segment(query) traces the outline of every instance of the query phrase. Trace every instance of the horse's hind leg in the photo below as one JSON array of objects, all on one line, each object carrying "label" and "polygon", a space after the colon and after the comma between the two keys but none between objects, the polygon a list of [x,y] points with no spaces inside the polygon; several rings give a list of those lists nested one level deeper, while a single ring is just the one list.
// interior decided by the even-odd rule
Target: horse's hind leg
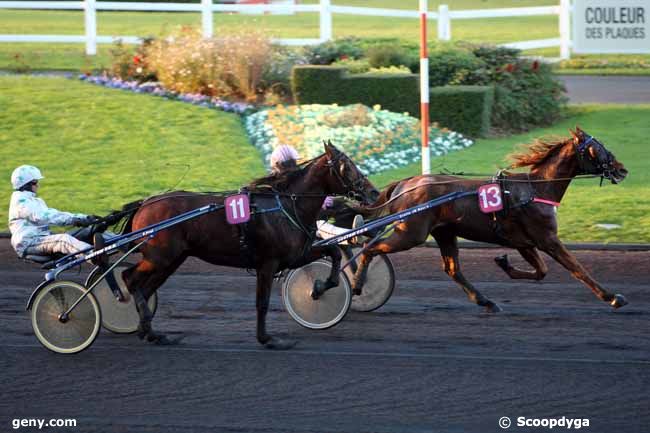
[{"label": "horse's hind leg", "polygon": [[595,281],[587,271],[567,249],[557,237],[554,236],[545,240],[544,244],[540,246],[540,249],[545,252],[566,268],[577,279],[581,281],[593,291],[599,299],[609,303],[612,307],[617,308],[622,307],[628,303],[624,296],[620,294],[613,294],[604,289],[597,281]]},{"label": "horse's hind leg", "polygon": [[169,262],[155,262],[145,257],[134,266],[124,271],[123,277],[127,286],[134,297],[136,305],[140,318],[138,333],[139,338],[161,345],[177,343],[179,341],[172,341],[167,339],[165,335],[154,332],[151,326],[153,315],[148,307],[147,300],[185,260],[186,256],[180,256],[176,260]]},{"label": "horse's hind leg", "polygon": [[464,290],[470,300],[480,306],[484,306],[488,312],[498,312],[502,309],[496,304],[484,296],[477,290],[472,285],[464,276],[461,271],[458,252],[457,239],[455,234],[449,232],[444,228],[434,230],[432,234],[438,244],[442,258],[445,272]]},{"label": "horse's hind leg", "polygon": [[512,266],[509,262],[507,255],[499,256],[494,259],[497,265],[502,269],[513,279],[524,279],[541,280],[546,276],[548,269],[546,265],[536,248],[532,247],[533,248],[519,248],[518,250],[521,255],[528,263],[534,267],[535,271],[523,271]]}]

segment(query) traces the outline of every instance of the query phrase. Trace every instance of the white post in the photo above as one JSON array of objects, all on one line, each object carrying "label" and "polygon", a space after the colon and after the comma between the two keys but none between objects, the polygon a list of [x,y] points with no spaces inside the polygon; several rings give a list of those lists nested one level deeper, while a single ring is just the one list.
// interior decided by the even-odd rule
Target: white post
[{"label": "white post", "polygon": [[333,38],[332,25],[331,0],[320,0],[320,39],[322,42],[330,40]]},{"label": "white post", "polygon": [[213,19],[212,4],[212,0],[201,0],[202,7],[201,11],[202,17],[202,32],[204,38],[211,38],[213,35]]},{"label": "white post", "polygon": [[88,55],[97,55],[97,36],[96,13],[96,4],[95,0],[85,0],[84,4],[85,22],[86,53]]},{"label": "white post", "polygon": [[563,61],[570,58],[571,35],[570,18],[571,13],[570,11],[571,7],[570,0],[560,0],[559,28],[560,38],[560,57]]},{"label": "white post", "polygon": [[438,21],[437,25],[438,31],[438,39],[443,41],[447,41],[451,40],[451,22],[449,14],[449,7],[445,4],[440,4],[438,10]]}]

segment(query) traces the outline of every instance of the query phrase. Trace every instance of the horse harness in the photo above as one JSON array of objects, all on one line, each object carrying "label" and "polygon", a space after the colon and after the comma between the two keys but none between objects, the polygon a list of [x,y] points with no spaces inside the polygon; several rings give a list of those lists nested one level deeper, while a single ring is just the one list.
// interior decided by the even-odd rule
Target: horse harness
[{"label": "horse harness", "polygon": [[[512,181],[508,181],[508,174],[502,169],[497,172],[491,179],[491,183],[497,183],[502,193],[503,208],[499,211],[491,213],[491,226],[496,235],[500,238],[505,239],[505,234],[501,220],[507,217],[513,211],[524,208],[533,203],[540,203],[553,206],[556,213],[561,203],[535,196],[533,185],[529,175],[526,173],[527,181],[517,181],[516,183]],[[515,191],[510,185],[520,185]]]}]

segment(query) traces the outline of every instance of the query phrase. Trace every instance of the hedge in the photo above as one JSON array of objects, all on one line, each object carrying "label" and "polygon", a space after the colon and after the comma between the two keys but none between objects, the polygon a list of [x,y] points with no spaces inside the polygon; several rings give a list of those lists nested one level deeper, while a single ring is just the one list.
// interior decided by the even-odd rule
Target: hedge
[{"label": "hedge", "polygon": [[490,129],[492,110],[494,99],[494,88],[490,86],[445,86],[430,88],[430,114],[432,120],[437,121],[441,125],[473,137],[478,137],[487,135]]},{"label": "hedge", "polygon": [[[369,106],[379,104],[382,108],[395,112],[408,112],[416,117],[420,110],[419,83],[419,76],[414,74],[403,74],[377,75],[369,74],[349,75],[345,68],[337,67],[307,65],[294,67],[292,73],[292,89],[296,104],[327,104],[336,103],[342,105],[360,103]],[[431,88],[430,120],[469,136],[475,137],[484,135],[489,131],[493,92],[490,86],[448,86]]]}]

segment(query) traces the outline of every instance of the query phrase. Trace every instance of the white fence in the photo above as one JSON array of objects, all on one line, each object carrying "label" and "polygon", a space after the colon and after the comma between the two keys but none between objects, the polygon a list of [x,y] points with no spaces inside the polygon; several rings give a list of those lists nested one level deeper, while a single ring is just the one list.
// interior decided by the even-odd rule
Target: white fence
[{"label": "white fence", "polygon": [[[39,1],[0,1],[0,8],[17,9],[83,10],[85,18],[85,35],[18,35],[8,34],[0,35],[0,42],[52,42],[85,43],[87,55],[95,55],[97,43],[111,43],[118,39],[126,43],[139,43],[140,38],[136,36],[98,36],[96,12],[109,10],[114,11],[159,11],[200,12],[202,19],[202,29],[204,36],[210,37],[214,34],[212,13],[216,12],[259,13],[285,13],[290,14],[303,12],[320,13],[320,37],[316,39],[278,39],[274,42],[289,45],[305,45],[319,43],[333,38],[332,21],[332,14],[344,14],[362,16],[378,16],[402,18],[419,18],[418,10],[382,9],[374,8],[339,6],[332,5],[330,0],[320,0],[320,4],[298,5],[290,3],[282,4],[213,4],[211,0],[201,0],[201,4],[161,3],[128,3],[87,0],[57,2]],[[438,40],[452,40],[452,20],[531,16],[536,15],[558,15],[559,38],[514,42],[503,45],[523,49],[560,47],[561,58],[569,58],[571,41],[570,34],[570,0],[560,0],[559,6],[474,10],[450,10],[447,5],[440,5],[437,12],[430,11],[427,15],[428,20],[437,20]],[[417,25],[414,21],[414,33],[417,33]]]}]

